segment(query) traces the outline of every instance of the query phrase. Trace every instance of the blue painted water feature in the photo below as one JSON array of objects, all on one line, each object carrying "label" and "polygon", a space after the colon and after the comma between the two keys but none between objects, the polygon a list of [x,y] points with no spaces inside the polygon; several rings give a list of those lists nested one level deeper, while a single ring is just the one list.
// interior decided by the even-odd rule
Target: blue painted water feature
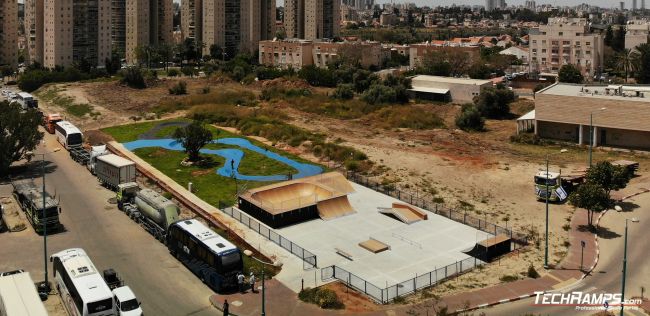
[{"label": "blue painted water feature", "polygon": [[[311,164],[298,162],[276,153],[252,144],[249,140],[242,138],[224,138],[212,141],[212,143],[230,145],[241,147],[258,153],[287,165],[296,169],[298,172],[292,175],[293,179],[316,175],[323,172],[322,168]],[[240,180],[255,181],[280,181],[287,180],[287,175],[271,175],[267,176],[245,175],[239,173],[238,170],[239,165],[244,157],[244,153],[242,150],[233,148],[215,150],[211,149],[203,149],[199,151],[204,154],[218,155],[225,158],[226,162],[224,166],[216,170],[216,173],[225,177],[233,177],[233,171],[230,164],[233,160],[234,174],[235,178]],[[132,151],[139,148],[158,147],[170,150],[183,151],[184,149],[182,145],[173,139],[141,139],[123,144],[127,149]]]}]

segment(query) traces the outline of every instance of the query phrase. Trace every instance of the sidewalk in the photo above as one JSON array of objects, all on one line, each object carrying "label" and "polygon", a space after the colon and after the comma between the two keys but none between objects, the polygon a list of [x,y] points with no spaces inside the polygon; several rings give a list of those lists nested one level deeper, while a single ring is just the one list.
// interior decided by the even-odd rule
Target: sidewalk
[{"label": "sidewalk", "polygon": [[[570,285],[581,279],[584,274],[580,271],[581,241],[585,240],[586,246],[584,252],[584,270],[588,271],[594,268],[598,257],[597,242],[594,234],[584,229],[586,222],[586,211],[577,209],[571,221],[570,246],[568,254],[560,265],[539,279],[527,279],[514,282],[501,284],[474,291],[461,293],[441,298],[440,306],[447,306],[450,311],[465,309],[469,302],[469,310],[498,304],[516,300],[525,297],[533,296],[535,291],[550,291],[557,290]],[[350,314],[343,311],[332,311],[322,310],[311,304],[307,304],[299,301],[296,294],[276,280],[271,280],[267,283],[266,298],[266,312],[270,315],[333,315]],[[261,292],[255,293],[247,293],[226,295],[213,295],[210,299],[214,306],[221,310],[224,298],[230,303],[230,312],[240,316],[249,315],[259,315],[261,311]],[[405,315],[411,310],[426,310],[427,301],[416,305],[386,305],[379,311],[365,313],[360,315]]]}]

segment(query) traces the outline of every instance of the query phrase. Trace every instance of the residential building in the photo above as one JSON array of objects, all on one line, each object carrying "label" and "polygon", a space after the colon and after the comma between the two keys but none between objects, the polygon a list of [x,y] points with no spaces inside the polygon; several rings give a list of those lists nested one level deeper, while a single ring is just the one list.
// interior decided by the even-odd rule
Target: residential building
[{"label": "residential building", "polygon": [[3,0],[0,4],[0,65],[8,65],[13,67],[17,67],[18,53],[18,45],[17,41],[18,33],[18,4],[16,0]]},{"label": "residential building", "polygon": [[591,33],[587,19],[583,18],[549,18],[547,25],[540,25],[538,29],[530,29],[529,50],[531,72],[540,72],[557,73],[562,65],[572,64],[578,67],[587,78],[591,78],[603,67],[604,43],[604,38],[602,34]]},{"label": "residential building", "polygon": [[504,55],[510,55],[514,56],[525,64],[528,64],[529,58],[529,53],[528,48],[521,47],[517,46],[512,46],[510,47],[505,49],[499,52],[499,54]]},{"label": "residential building", "polygon": [[44,62],[43,58],[44,48],[44,0],[25,0],[25,34],[27,38],[27,50],[29,62],[32,63],[36,62],[42,65]]},{"label": "residential building", "polygon": [[474,97],[479,95],[482,90],[493,85],[490,80],[484,80],[436,76],[421,75],[411,78],[411,84],[412,88],[408,90],[414,98],[425,99],[434,101],[438,101],[460,103],[465,103],[472,102]]},{"label": "residential building", "polygon": [[112,49],[118,53],[121,58],[125,58],[126,48],[126,0],[112,0],[111,9],[111,35]]},{"label": "residential building", "polygon": [[486,11],[492,11],[498,9],[505,9],[507,5],[505,1],[506,0],[486,0],[486,4],[485,7]]},{"label": "residential building", "polygon": [[340,16],[341,21],[345,23],[346,22],[359,22],[360,18],[358,13],[356,9],[350,6],[346,5],[341,5]]},{"label": "residential building", "polygon": [[137,59],[136,48],[150,46],[158,46],[162,44],[173,44],[173,23],[172,0],[128,0],[126,4],[126,60],[128,64],[137,64]]},{"label": "residential building", "polygon": [[598,146],[604,146],[650,150],[650,110],[650,86],[642,85],[596,85],[568,84],[560,83],[551,86],[536,93],[535,100],[535,134],[540,137],[554,139],[582,144],[589,144],[590,123],[593,127],[593,145]]},{"label": "residential building", "polygon": [[340,32],[340,0],[305,0],[304,9],[305,7],[305,27],[305,39],[313,40],[327,38],[334,38],[338,36]]},{"label": "residential building", "polygon": [[648,43],[648,39],[650,35],[650,21],[646,19],[632,19],[634,20],[629,20],[626,26],[625,43],[625,49],[633,49],[641,44]]},{"label": "residential building", "polygon": [[383,26],[389,26],[396,25],[399,21],[399,19],[394,13],[390,12],[382,12],[380,16],[380,25]]},{"label": "residential building", "polygon": [[94,66],[103,67],[105,59],[110,57],[111,49],[111,0],[99,0],[90,2],[49,0],[44,0],[44,35],[43,43],[44,49],[43,58],[45,67],[50,68],[57,66],[69,66],[76,62],[85,61]]},{"label": "residential building", "polygon": [[421,65],[423,58],[428,54],[435,52],[445,51],[450,53],[457,54],[461,53],[466,54],[468,59],[473,60],[477,60],[480,56],[480,46],[458,46],[438,45],[434,43],[428,43],[424,44],[414,44],[410,45],[409,52],[409,58],[410,60],[409,65],[411,68],[415,68]]},{"label": "residential building", "polygon": [[280,41],[267,40],[259,42],[259,63],[264,65],[277,67],[285,69],[290,67],[296,70],[308,65],[312,65],[313,63],[312,51],[313,45],[312,41],[300,39],[289,39]]},{"label": "residential building", "polygon": [[632,0],[632,10],[636,10],[637,8],[637,0]]},{"label": "residential building", "polygon": [[202,37],[203,33],[202,29],[203,25],[203,5],[202,0],[181,0],[181,33],[183,38],[189,38],[193,39],[197,42],[202,42]]},{"label": "residential building", "polygon": [[302,39],[305,38],[305,0],[285,0],[284,15],[284,26],[287,38],[298,38]]},{"label": "residential building", "polygon": [[297,39],[288,39],[279,41],[275,40],[260,41],[259,46],[259,62],[264,65],[285,68],[291,67],[295,69],[299,69],[303,66],[310,65],[314,65],[318,67],[327,67],[327,64],[340,58],[345,58],[352,63],[359,63],[363,68],[380,67],[384,57],[381,44],[377,42],[365,41],[367,42],[340,42],[316,41]]},{"label": "residential building", "polygon": [[226,54],[234,55],[239,51],[243,51],[254,52],[258,47],[259,41],[271,39],[275,36],[275,0],[246,0],[242,1],[234,0],[203,0],[203,27],[203,34],[202,38],[205,45],[204,54],[209,53],[210,46],[215,45],[224,48]]},{"label": "residential building", "polygon": [[525,8],[532,11],[536,11],[536,4],[535,0],[526,0],[525,3]]}]

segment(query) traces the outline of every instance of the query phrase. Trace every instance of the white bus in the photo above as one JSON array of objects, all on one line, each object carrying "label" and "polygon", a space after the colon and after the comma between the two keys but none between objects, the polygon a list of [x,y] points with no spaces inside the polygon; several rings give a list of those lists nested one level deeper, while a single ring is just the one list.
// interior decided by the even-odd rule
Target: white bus
[{"label": "white bus", "polygon": [[19,92],[17,95],[16,99],[19,104],[21,104],[22,108],[26,110],[26,109],[31,108],[37,108],[38,106],[38,101],[31,94],[24,92]]},{"label": "white bus", "polygon": [[50,257],[50,260],[53,264],[54,277],[58,291],[69,315],[74,316],[84,316],[89,315],[103,316],[114,315],[114,307],[113,294],[103,278],[83,249],[77,248],[73,248],[58,252]]},{"label": "white bus", "polygon": [[0,315],[13,316],[48,316],[46,310],[37,292],[35,285],[28,272],[27,271],[0,277]]},{"label": "white bus", "polygon": [[82,145],[83,135],[78,128],[68,121],[61,121],[56,123],[55,130],[55,134],[59,143],[67,149],[74,147],[78,147]]}]

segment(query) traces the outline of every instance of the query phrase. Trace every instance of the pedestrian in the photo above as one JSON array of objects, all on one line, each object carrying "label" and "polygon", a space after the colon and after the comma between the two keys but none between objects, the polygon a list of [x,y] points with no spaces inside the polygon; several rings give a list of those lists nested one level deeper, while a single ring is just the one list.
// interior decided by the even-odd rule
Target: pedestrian
[{"label": "pedestrian", "polygon": [[227,300],[228,299],[224,300],[223,307],[223,315],[225,316],[229,316],[229,305],[227,301]]},{"label": "pedestrian", "polygon": [[239,292],[242,293],[244,292],[244,281],[245,277],[244,277],[243,273],[238,273],[237,277],[239,289]]},{"label": "pedestrian", "polygon": [[256,293],[255,284],[256,280],[253,272],[250,272],[250,277],[249,279],[251,290],[254,293]]}]

